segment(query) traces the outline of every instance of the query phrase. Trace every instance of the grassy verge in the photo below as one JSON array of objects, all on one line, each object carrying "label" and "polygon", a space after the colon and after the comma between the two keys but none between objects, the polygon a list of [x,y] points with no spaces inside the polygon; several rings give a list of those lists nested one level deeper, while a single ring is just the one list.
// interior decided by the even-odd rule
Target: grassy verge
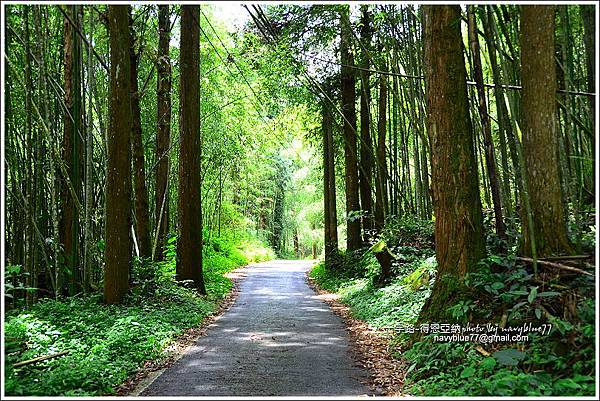
[{"label": "grassy verge", "polygon": [[[104,305],[100,295],[74,297],[61,300],[42,300],[30,309],[8,311],[5,320],[5,391],[6,395],[45,396],[88,396],[113,394],[116,388],[148,360],[159,360],[167,356],[165,350],[172,341],[187,329],[199,325],[203,319],[215,311],[220,302],[231,289],[232,283],[224,274],[239,266],[272,258],[273,252],[260,243],[250,240],[234,242],[231,238],[223,237],[205,245],[204,272],[208,295],[203,296],[174,282],[174,240],[170,245],[166,262],[156,264],[136,263],[133,273],[134,286],[124,305]],[[69,350],[67,355],[19,368],[12,367],[15,362],[59,352]]]},{"label": "grassy verge", "polygon": [[[530,266],[520,264],[513,255],[489,255],[465,280],[471,297],[455,305],[448,305],[448,310],[454,318],[454,322],[441,322],[461,325],[489,324],[512,328],[527,326],[537,328],[544,324],[552,324],[552,331],[544,334],[529,331],[527,340],[519,341],[498,340],[489,342],[465,341],[437,341],[434,334],[424,335],[418,340],[398,331],[390,341],[389,347],[395,357],[405,359],[407,368],[404,383],[404,393],[416,396],[592,396],[595,391],[595,308],[594,301],[595,285],[593,277],[577,274],[561,274],[545,270],[535,277]],[[432,247],[424,243],[408,245],[414,238],[423,237],[423,228],[409,222],[409,230],[404,229],[407,222],[400,222],[386,240],[400,262],[394,266],[395,278],[386,287],[378,288],[372,284],[379,268],[375,259],[367,254],[342,255],[333,270],[326,268],[323,263],[317,264],[309,274],[321,288],[340,295],[339,300],[348,306],[353,317],[364,321],[374,328],[393,328],[413,326],[435,280],[436,265]],[[402,238],[401,243],[394,242],[394,238]],[[585,252],[594,252],[592,247]]]},{"label": "grassy verge", "polygon": [[[372,276],[360,277],[352,277],[344,276],[325,268],[324,262],[320,262],[309,272],[309,276],[316,281],[320,288],[340,295],[340,301],[350,307],[352,316],[368,323],[370,327],[379,328],[394,329],[404,325],[414,324],[423,303],[430,293],[429,286],[413,287],[413,283],[404,276],[397,278],[387,286],[379,288],[373,285]],[[425,269],[430,259],[414,262],[415,270]],[[371,268],[378,262],[369,258],[366,262]]]}]

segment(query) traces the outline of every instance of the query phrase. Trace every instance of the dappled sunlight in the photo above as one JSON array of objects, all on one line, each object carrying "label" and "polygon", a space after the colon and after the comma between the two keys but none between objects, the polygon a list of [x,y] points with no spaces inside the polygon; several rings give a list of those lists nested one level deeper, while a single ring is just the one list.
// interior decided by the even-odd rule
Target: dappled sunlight
[{"label": "dappled sunlight", "polygon": [[[206,336],[199,339],[196,345],[169,370],[157,379],[146,391],[147,395],[166,394],[159,389],[169,388],[170,395],[208,394],[213,395],[259,395],[364,394],[365,390],[359,382],[367,377],[363,371],[354,367],[348,351],[347,335],[343,323],[307,285],[305,277],[306,266],[313,266],[309,261],[278,261],[259,263],[248,268],[246,279],[240,284],[240,296],[230,310],[210,325]],[[195,377],[193,388],[175,388],[169,384],[178,377]],[[229,383],[229,387],[216,384],[224,382]],[[262,387],[267,376],[269,384]]]},{"label": "dappled sunlight", "polygon": [[446,396],[588,396],[597,391],[594,349],[597,338],[597,57],[596,46],[598,8],[590,1],[525,4],[525,0],[436,4],[429,2],[194,2],[38,2],[20,0],[3,2],[2,144],[5,245],[3,271],[3,393],[13,397],[168,395],[173,396],[441,395]]}]

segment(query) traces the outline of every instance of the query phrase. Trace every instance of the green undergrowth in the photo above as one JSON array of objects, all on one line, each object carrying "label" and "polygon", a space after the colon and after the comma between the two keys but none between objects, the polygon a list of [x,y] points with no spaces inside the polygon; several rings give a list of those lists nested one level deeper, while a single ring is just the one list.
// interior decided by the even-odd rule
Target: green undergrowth
[{"label": "green undergrowth", "polygon": [[[557,275],[542,268],[537,278],[533,273],[531,266],[520,264],[513,255],[494,255],[490,247],[490,256],[480,262],[476,270],[467,276],[465,282],[470,296],[455,305],[447,305],[454,322],[462,326],[491,324],[513,329],[527,325],[535,328],[550,324],[553,328],[547,333],[527,333],[528,338],[521,341],[440,341],[433,333],[419,337],[398,331],[389,345],[393,355],[406,361],[405,393],[416,396],[591,396],[595,390],[595,330],[594,277],[577,274]],[[376,328],[413,327],[435,281],[436,263],[430,238],[430,227],[425,223],[398,221],[386,234],[385,240],[396,257],[393,267],[394,277],[388,285],[378,288],[373,284],[379,271],[378,262],[365,250],[340,255],[330,267],[321,262],[308,273],[323,289],[339,294],[341,302],[349,306],[353,316]]]},{"label": "green undergrowth", "polygon": [[326,267],[324,261],[316,264],[309,274],[321,288],[340,295],[340,301],[349,306],[351,314],[356,318],[363,320],[375,328],[397,329],[402,326],[415,324],[421,307],[430,294],[436,267],[432,240],[433,226],[431,222],[419,220],[407,216],[388,221],[382,238],[373,238],[372,243],[383,239],[394,256],[392,267],[394,277],[389,284],[383,287],[377,287],[376,282],[381,269],[372,252],[365,250],[338,254],[331,266]]},{"label": "green undergrowth", "polygon": [[507,341],[438,342],[433,334],[423,337],[402,354],[409,362],[407,390],[411,395],[422,396],[445,395],[454,396],[592,396],[595,391],[595,314],[593,277],[577,275],[563,278],[543,272],[536,279],[528,267],[519,265],[512,256],[501,257],[493,255],[481,261],[477,270],[466,277],[466,284],[473,295],[471,299],[448,308],[461,326],[489,323],[507,328],[552,326],[548,333],[529,332],[527,340]]},{"label": "green undergrowth", "polygon": [[[230,235],[205,241],[203,264],[207,295],[202,297],[195,291],[174,281],[175,265],[175,237],[170,238],[165,263],[135,263],[132,276],[133,285],[124,305],[107,305],[102,302],[100,294],[72,297],[59,300],[41,300],[28,310],[13,310],[6,313],[4,332],[5,344],[5,394],[16,396],[89,396],[114,394],[115,389],[147,361],[167,358],[167,346],[185,330],[199,325],[203,319],[215,311],[220,301],[231,289],[232,283],[224,274],[239,266],[269,259],[273,256],[272,250],[252,239],[239,240]],[[13,363],[68,350],[67,355],[14,369]]]}]

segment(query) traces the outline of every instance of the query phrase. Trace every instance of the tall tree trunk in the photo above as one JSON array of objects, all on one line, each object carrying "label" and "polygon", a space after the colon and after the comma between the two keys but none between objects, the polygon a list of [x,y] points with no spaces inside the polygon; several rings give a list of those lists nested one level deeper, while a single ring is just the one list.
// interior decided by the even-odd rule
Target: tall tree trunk
[{"label": "tall tree trunk", "polygon": [[[386,215],[387,195],[387,177],[386,154],[386,134],[387,124],[386,114],[388,93],[387,88],[387,75],[381,74],[379,78],[378,126],[377,150],[376,154],[377,164],[376,196],[375,215],[375,227],[379,232],[383,229]],[[374,254],[380,265],[380,272],[374,279],[375,286],[382,286],[388,283],[393,276],[392,265],[392,257],[386,245]]]},{"label": "tall tree trunk", "polygon": [[[486,44],[488,51],[494,86],[494,95],[498,125],[499,142],[500,148],[502,169],[504,200],[504,205],[509,216],[512,215],[512,210],[510,186],[509,174],[508,155],[506,148],[507,141],[513,136],[505,101],[503,91],[500,87],[502,83],[501,75],[496,56],[496,45],[494,37],[494,27],[493,14],[489,6],[480,7]],[[513,139],[512,146],[509,142],[509,147],[515,179],[515,194],[517,194],[521,179],[516,152],[514,140]],[[519,201],[516,195],[514,201]]]},{"label": "tall tree trunk", "polygon": [[295,258],[300,258],[299,243],[298,232],[298,228],[296,227],[294,227],[293,232],[293,240],[294,254]]},{"label": "tall tree trunk", "polygon": [[[584,32],[584,43],[586,54],[587,92],[595,93],[595,40],[596,36],[595,25],[594,5],[580,5],[580,14],[583,22]],[[591,112],[592,132],[595,132],[595,98],[590,96],[588,99]],[[595,159],[595,147],[593,147],[594,151],[594,161]]]},{"label": "tall tree trunk", "polygon": [[[276,185],[274,200],[272,227],[272,241],[273,249],[278,256],[282,255],[283,248],[282,247],[283,220],[284,214],[284,205],[285,195],[283,182],[279,181]],[[282,166],[279,164],[279,177],[283,176]],[[275,176],[273,180],[278,180]]]},{"label": "tall tree trunk", "polygon": [[[595,28],[595,11],[593,5],[580,5],[580,14],[583,22],[584,32],[584,43],[586,55],[587,91],[591,93],[596,92],[595,79],[595,56],[596,44],[595,39],[597,35]],[[589,95],[588,99],[590,111],[591,129],[591,133],[596,133],[595,129],[596,125],[595,116],[595,101],[598,95],[597,93],[595,97]],[[591,159],[592,166],[595,166],[596,154],[595,136],[591,138],[592,144],[591,149],[592,161]],[[593,179],[589,182],[591,193],[595,195],[595,180]]]},{"label": "tall tree trunk", "polygon": [[345,162],[346,204],[347,232],[347,251],[353,251],[359,249],[362,244],[360,219],[354,215],[360,211],[357,156],[357,143],[355,97],[355,73],[353,69],[346,66],[355,65],[351,47],[352,35],[349,17],[349,7],[345,6],[340,13],[341,33],[340,55],[341,61],[341,83],[343,119]]},{"label": "tall tree trunk", "polygon": [[199,6],[182,5],[181,10],[180,67],[180,137],[179,160],[178,227],[177,259],[176,272],[178,280],[193,280],[195,288],[202,294],[206,294],[202,270],[202,235],[200,161],[200,126],[199,35]]},{"label": "tall tree trunk", "polygon": [[[65,100],[66,109],[64,119],[63,154],[63,163],[66,168],[67,177],[63,177],[61,193],[62,203],[62,212],[60,224],[60,241],[63,248],[64,264],[69,280],[69,293],[74,294],[77,290],[77,286],[79,270],[79,222],[77,206],[81,197],[81,166],[83,149],[81,123],[81,83],[80,79],[81,53],[80,39],[76,30],[66,17],[64,23],[64,66]],[[67,6],[67,13],[72,21],[77,24],[79,20],[78,11],[78,6]],[[62,293],[62,276],[57,283],[59,293]]]},{"label": "tall tree trunk", "polygon": [[387,177],[386,154],[386,113],[387,103],[387,75],[381,74],[379,78],[379,91],[378,114],[378,127],[377,150],[377,177],[376,194],[375,217],[375,228],[380,231],[383,227],[385,222],[385,210],[387,203]]},{"label": "tall tree trunk", "polygon": [[[31,6],[27,5],[23,7],[23,14],[25,50],[25,84],[28,88],[25,92],[25,136],[26,140],[25,153],[25,195],[28,201],[26,211],[25,237],[24,244],[24,259],[25,285],[30,288],[35,288],[34,282],[36,275],[35,244],[35,232],[34,225],[36,210],[35,204],[36,180],[35,181],[37,159],[35,157],[35,148],[37,144],[36,131],[33,130],[32,123],[32,117],[33,113],[31,96],[32,92],[29,88],[33,87],[32,70],[29,13]],[[33,302],[33,292],[26,290],[25,295],[26,306],[31,306]]]},{"label": "tall tree trunk", "polygon": [[421,163],[422,183],[423,203],[423,218],[427,220],[431,220],[431,210],[429,176],[429,171],[427,155],[428,142],[427,141],[426,134],[419,130],[421,141],[421,155],[420,159]]},{"label": "tall tree trunk", "polygon": [[130,235],[131,219],[131,136],[132,124],[129,43],[129,6],[121,5],[109,5],[110,62],[110,127],[107,140],[108,150],[106,185],[106,234],[105,247],[104,300],[110,304],[120,303],[129,289],[129,272],[132,241]]},{"label": "tall tree trunk", "polygon": [[138,88],[138,67],[139,55],[135,49],[135,44],[136,38],[131,14],[129,18],[130,40],[130,60],[131,72],[130,77],[132,105],[132,149],[133,165],[134,199],[135,221],[135,230],[139,251],[139,256],[143,258],[150,258],[152,250],[150,236],[149,208],[148,195],[145,178],[145,167],[143,141],[143,136],[141,123],[140,94]]},{"label": "tall tree trunk", "polygon": [[[564,212],[568,214],[567,193],[572,194],[573,209],[577,227],[579,227],[579,209],[581,205],[581,197],[584,186],[584,179],[582,172],[581,156],[584,149],[580,146],[581,137],[579,131],[573,122],[572,113],[576,108],[575,97],[563,93],[560,97],[564,103],[563,117],[564,129],[561,129],[561,123],[560,114],[557,109],[556,125],[557,145],[556,149],[557,153],[559,180],[561,187],[562,207]],[[558,7],[561,24],[560,50],[557,62],[557,83],[558,87],[568,90],[572,89],[573,65],[573,58],[569,36],[571,32],[567,5]],[[574,150],[578,150],[576,157],[566,156],[565,139],[568,141],[573,140],[574,144]],[[575,175],[571,178],[565,172],[575,170]],[[573,170],[566,166],[570,161],[573,165]]]},{"label": "tall tree trunk", "polygon": [[[48,279],[52,284],[54,292],[56,293],[56,273],[60,269],[58,261],[60,255],[59,232],[58,206],[56,192],[57,181],[55,175],[55,142],[58,142],[56,138],[50,136],[48,131],[50,124],[48,85],[48,70],[46,54],[46,44],[43,40],[37,48],[39,52],[37,58],[41,62],[39,83],[42,106],[42,125],[46,134],[46,149],[50,152],[46,155],[48,162],[48,169],[45,173],[48,177],[49,208],[43,208],[49,210],[47,217],[50,221],[50,226],[48,230],[48,236],[52,239],[51,250],[51,254],[52,265],[47,265],[47,271]],[[40,38],[47,34],[47,15],[44,7],[38,6],[36,10],[36,35]],[[7,89],[7,133],[8,131],[8,117],[9,95]],[[5,80],[9,81],[8,76]]]},{"label": "tall tree trunk", "polygon": [[567,238],[565,217],[561,201],[561,188],[559,180],[557,153],[556,91],[557,87],[554,57],[554,6],[538,6],[522,5],[521,18],[521,69],[522,73],[523,153],[526,170],[526,187],[530,198],[531,212],[531,219],[523,218],[523,236],[522,253],[531,256],[533,242],[535,254],[539,257],[572,252],[572,246]]},{"label": "tall tree trunk", "polygon": [[413,130],[412,134],[413,138],[413,161],[414,159],[413,174],[415,183],[414,196],[415,202],[416,214],[419,218],[423,218],[423,210],[422,183],[420,170],[421,166],[419,148],[419,140],[417,130],[417,119],[418,117],[414,111],[415,105],[413,102],[409,107],[412,109],[411,113],[413,121]]},{"label": "tall tree trunk", "polygon": [[430,297],[421,310],[419,321],[437,321],[450,318],[447,307],[462,296],[463,278],[485,254],[481,206],[476,163],[473,146],[473,133],[467,96],[466,75],[460,26],[460,6],[424,6],[424,61],[428,117],[427,121],[431,152],[433,201],[436,219],[435,224],[436,257],[438,265],[437,278]]},{"label": "tall tree trunk", "polygon": [[368,5],[361,5],[362,18],[361,39],[363,46],[361,50],[361,65],[360,78],[361,82],[360,103],[360,165],[359,174],[360,196],[360,203],[364,214],[362,221],[364,233],[364,241],[366,242],[370,231],[373,227],[373,203],[371,186],[373,182],[373,174],[374,166],[372,154],[373,150],[372,140],[370,130],[370,89],[369,85],[370,75],[368,70],[370,65],[370,59],[369,50],[371,42],[372,30]]},{"label": "tall tree trunk", "polygon": [[337,254],[338,250],[337,221],[336,195],[335,176],[335,158],[333,146],[332,123],[332,116],[327,104],[323,100],[322,109],[323,119],[322,123],[323,145],[324,199],[324,234],[325,262],[327,266],[331,266],[331,258]]},{"label": "tall tree trunk", "polygon": [[[84,229],[84,249],[83,272],[83,289],[86,293],[90,291],[91,277],[92,249],[93,245],[92,226],[93,186],[93,120],[93,97],[95,82],[94,65],[92,57],[92,49],[88,46],[88,53],[87,80],[89,91],[88,102],[87,106],[88,110],[86,125],[86,143],[85,200]],[[94,13],[90,12],[89,17],[90,28],[89,41],[91,44],[94,31]]]},{"label": "tall tree trunk", "polygon": [[[317,259],[317,245],[316,240],[313,236],[312,243],[312,258],[313,260]],[[312,231],[316,230],[316,224],[313,222],[311,226]]]},{"label": "tall tree trunk", "polygon": [[169,226],[169,192],[168,188],[169,166],[169,158],[168,151],[170,146],[171,104],[171,68],[169,50],[170,23],[169,18],[169,5],[159,5],[159,55],[157,63],[157,110],[156,161],[155,203],[156,229],[154,250],[155,260],[162,260],[164,256],[163,250]]},{"label": "tall tree trunk", "polygon": [[[399,201],[399,181],[398,158],[398,132],[399,128],[398,119],[398,93],[397,95],[398,87],[398,77],[392,75],[392,108],[393,128],[391,133],[393,138],[392,143],[392,164],[390,168],[392,172],[392,181],[393,193],[390,193],[391,215],[397,216],[400,212]],[[396,52],[394,51],[392,62],[389,69],[393,72],[396,61]]]},{"label": "tall tree trunk", "polygon": [[499,180],[497,174],[496,160],[491,129],[491,121],[488,112],[483,77],[483,70],[481,60],[480,47],[475,17],[474,6],[469,5],[467,9],[468,19],[468,33],[473,65],[474,75],[477,89],[479,113],[481,117],[482,129],[485,158],[492,198],[494,212],[496,233],[500,239],[506,239],[506,229],[503,216],[502,205]]}]

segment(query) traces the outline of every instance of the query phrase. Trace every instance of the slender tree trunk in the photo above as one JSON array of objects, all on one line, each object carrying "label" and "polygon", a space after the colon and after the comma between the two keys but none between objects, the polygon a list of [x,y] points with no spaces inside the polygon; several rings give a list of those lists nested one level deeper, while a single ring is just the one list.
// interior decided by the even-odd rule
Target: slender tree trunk
[{"label": "slender tree trunk", "polygon": [[[406,125],[406,121],[405,96],[401,86],[399,91],[397,91],[398,97],[399,112],[400,119],[400,151],[401,171],[402,181],[400,194],[401,192],[404,206],[402,208],[404,212],[411,212],[413,211],[411,190],[410,189],[411,184],[410,181],[410,170],[408,166],[408,135]],[[396,72],[398,72],[400,68],[396,67]]]},{"label": "slender tree trunk", "polygon": [[[498,124],[498,128],[499,142],[501,157],[504,204],[508,215],[512,215],[512,210],[510,184],[509,174],[508,155],[506,148],[508,133],[511,128],[502,89],[498,86],[502,84],[500,71],[496,57],[496,45],[494,38],[492,25],[494,24],[492,12],[487,5],[480,9],[483,22],[483,26],[486,44],[488,51],[492,72],[494,87],[494,95]],[[513,154],[514,141],[513,147],[509,146],[515,177],[518,177],[519,183],[515,183],[515,186],[520,185],[520,175],[517,158],[516,154]],[[519,198],[515,197],[515,203]]]},{"label": "slender tree trunk", "polygon": [[200,164],[200,121],[199,30],[199,6],[187,5],[182,5],[181,10],[180,67],[180,138],[179,161],[178,233],[176,273],[178,280],[193,280],[195,288],[202,294],[206,294],[202,270],[202,232]]},{"label": "slender tree trunk", "polygon": [[275,186],[274,191],[275,191],[272,217],[272,245],[275,252],[278,256],[282,255],[283,250],[282,243],[283,226],[285,193],[285,188],[283,183],[279,177],[284,176],[285,172],[283,165],[278,161],[277,166],[278,171],[273,177],[273,182],[275,182]]},{"label": "slender tree trunk", "polygon": [[145,172],[145,168],[142,127],[141,125],[140,94],[138,88],[138,63],[139,55],[135,50],[135,44],[136,38],[131,14],[129,18],[130,40],[130,60],[131,72],[130,77],[132,105],[132,146],[134,194],[135,226],[135,230],[139,251],[140,258],[150,258],[152,250],[151,246],[150,233],[149,211],[148,192],[146,187]]},{"label": "slender tree trunk", "polygon": [[221,223],[222,205],[223,191],[224,181],[222,176],[223,166],[219,169],[219,178],[218,189],[217,204],[218,202],[217,211],[217,236],[220,237],[221,235]]},{"label": "slender tree trunk", "polygon": [[469,5],[467,10],[468,18],[468,34],[473,64],[474,76],[477,88],[479,113],[481,117],[485,160],[486,164],[491,192],[494,211],[495,223],[496,232],[499,238],[506,240],[506,228],[504,222],[499,180],[497,174],[496,160],[491,129],[491,121],[488,112],[483,77],[483,70],[481,60],[480,48],[474,10],[474,6]]},{"label": "slender tree trunk", "polygon": [[387,75],[381,74],[379,78],[378,126],[377,151],[377,177],[376,194],[375,217],[375,228],[379,231],[383,229],[385,221],[385,210],[387,203],[387,177],[386,154],[386,125],[387,91]]},{"label": "slender tree trunk", "polygon": [[[4,249],[5,255],[5,265],[12,265],[21,263],[19,252],[22,247],[19,241],[20,228],[22,226],[18,223],[20,210],[14,196],[9,196],[8,188],[14,189],[17,183],[13,178],[16,174],[10,174],[10,165],[9,161],[10,155],[15,150],[9,151],[10,146],[6,146],[4,163],[3,167],[6,173],[6,189],[5,208],[6,212],[5,229],[5,242],[8,246]],[[5,85],[4,90],[4,103],[5,107],[4,112],[6,139],[7,144],[16,134],[14,129],[13,110],[13,103],[12,90],[10,85]],[[12,33],[6,23],[4,29],[5,45],[5,52],[8,52],[12,45]],[[12,76],[12,72],[9,66],[8,57],[5,57],[3,61],[6,82],[11,82]],[[17,295],[15,292],[10,306],[15,307],[17,304]],[[16,275],[13,275],[10,279],[14,287],[17,287]],[[10,277],[5,276],[6,283]],[[9,304],[5,303],[7,309],[9,309]]]},{"label": "slender tree trunk", "polygon": [[421,145],[421,155],[420,159],[421,163],[422,185],[423,201],[423,218],[427,220],[431,220],[431,205],[429,193],[430,193],[429,176],[428,165],[427,152],[428,144],[427,139],[425,134],[420,131]]},{"label": "slender tree trunk", "polygon": [[324,234],[325,262],[327,266],[331,266],[332,262],[332,258],[338,251],[337,220],[335,174],[332,126],[332,114],[324,100],[322,107],[323,118],[322,125],[323,142],[324,202]]},{"label": "slender tree trunk", "polygon": [[[557,109],[556,121],[557,125],[556,133],[557,137],[557,159],[559,163],[558,171],[561,188],[561,198],[563,210],[568,214],[568,205],[566,193],[571,193],[576,219],[576,223],[579,227],[578,214],[581,203],[581,192],[584,187],[582,172],[582,166],[580,157],[572,157],[566,158],[565,139],[570,140],[572,139],[575,144],[575,149],[580,149],[576,156],[582,156],[582,149],[579,145],[580,136],[576,126],[574,126],[570,110],[576,110],[576,105],[573,97],[563,93],[560,97],[565,104],[563,116],[564,130],[561,129],[560,113]],[[558,87],[568,90],[572,89],[572,73],[573,75],[571,45],[569,40],[570,28],[567,6],[558,6],[561,23],[561,35],[559,56],[557,62],[557,82]],[[575,176],[572,178],[565,172],[575,170]],[[570,161],[573,165],[574,169],[567,168]]]},{"label": "slender tree trunk", "polygon": [[300,258],[299,244],[298,231],[297,227],[294,227],[293,232],[293,241],[294,251],[294,255],[296,258]]},{"label": "slender tree trunk", "polygon": [[443,319],[451,319],[446,308],[462,296],[463,278],[485,254],[482,217],[476,164],[473,146],[473,131],[469,114],[463,48],[460,27],[460,6],[424,6],[424,61],[428,117],[427,121],[431,147],[433,201],[436,219],[435,224],[436,257],[438,264],[437,278],[430,297],[421,310],[419,321],[439,321]]},{"label": "slender tree trunk", "polygon": [[[25,182],[26,187],[25,194],[28,199],[26,213],[24,252],[25,264],[24,262],[25,282],[26,286],[30,288],[35,288],[34,282],[36,275],[35,244],[35,234],[34,223],[36,212],[36,207],[35,203],[37,159],[35,157],[35,148],[37,145],[37,139],[32,126],[32,118],[33,112],[31,94],[30,90],[25,90],[25,130],[26,140],[25,161],[26,159],[25,168],[26,173]],[[25,5],[23,8],[23,12],[25,51],[25,69],[24,73],[25,84],[28,89],[32,88],[33,84],[32,73],[29,13],[31,6]],[[33,302],[33,292],[26,290],[25,295],[26,305],[31,306]]]},{"label": "slender tree trunk", "polygon": [[[316,239],[313,238],[312,243],[312,258],[313,260],[317,259],[317,246]],[[313,231],[316,230],[316,224],[314,223],[312,223],[311,228]]]},{"label": "slender tree trunk", "polygon": [[532,242],[535,247],[534,252],[539,257],[572,252],[572,246],[567,237],[564,212],[562,207],[557,155],[556,114],[556,78],[554,56],[554,6],[539,6],[523,5],[521,19],[521,48],[523,132],[523,153],[526,169],[526,181],[531,207],[531,223],[527,218],[523,218],[523,235],[522,254],[532,256]]},{"label": "slender tree trunk", "polygon": [[[39,83],[42,106],[42,115],[41,124],[45,128],[46,136],[45,140],[46,145],[45,150],[41,152],[46,155],[49,167],[47,173],[48,181],[49,207],[43,209],[48,211],[46,217],[50,219],[48,234],[52,241],[51,248],[51,255],[52,265],[47,265],[47,276],[53,287],[54,292],[56,293],[56,284],[55,279],[59,266],[58,259],[60,255],[59,240],[58,217],[58,208],[56,192],[55,164],[55,138],[51,137],[47,130],[50,125],[50,121],[47,78],[48,71],[46,55],[46,43],[42,41],[37,47],[39,53],[37,57],[41,64],[40,69]],[[47,15],[42,13],[44,9],[42,6],[37,6],[35,30],[38,37],[43,37],[47,33],[45,27],[47,27]],[[7,92],[7,110],[9,103],[8,90]],[[8,122],[8,110],[7,112],[7,124]],[[42,160],[41,156],[36,159]],[[47,150],[50,154],[45,154]],[[7,82],[10,80],[6,77]]]},{"label": "slender tree trunk", "polygon": [[[393,126],[392,133],[393,137],[392,148],[392,164],[391,168],[393,172],[393,176],[392,180],[393,184],[393,196],[391,196],[391,215],[398,216],[400,213],[399,190],[399,185],[398,154],[398,133],[399,129],[398,118],[398,77],[392,75],[392,108]],[[391,65],[391,70],[394,71],[394,66],[396,62],[395,58],[397,57],[394,51],[394,58]]]},{"label": "slender tree trunk", "polygon": [[[377,150],[376,154],[377,162],[376,198],[375,213],[375,228],[380,232],[383,228],[385,223],[387,199],[387,177],[386,154],[386,131],[387,127],[386,114],[388,93],[387,92],[387,76],[382,73],[379,77],[378,127]],[[375,252],[375,256],[380,266],[380,272],[374,279],[375,285],[382,286],[386,284],[391,280],[393,273],[391,268],[392,258],[386,245],[380,252]]]},{"label": "slender tree trunk", "polygon": [[[88,58],[87,79],[89,91],[88,102],[88,108],[86,134],[86,153],[85,192],[84,242],[83,279],[83,289],[86,293],[90,291],[91,275],[92,251],[93,244],[92,227],[93,176],[93,95],[95,83],[95,79],[93,59],[91,47],[89,47],[87,56]],[[90,44],[94,31],[94,15],[90,11],[89,16],[90,29],[89,40]]]},{"label": "slender tree trunk", "polygon": [[129,272],[132,241],[130,231],[132,217],[130,204],[131,198],[131,146],[130,142],[132,126],[129,43],[129,6],[121,5],[109,5],[110,65],[110,127],[107,140],[108,152],[106,186],[106,232],[104,286],[104,300],[110,304],[120,303],[129,289]]},{"label": "slender tree trunk", "polygon": [[[69,281],[69,293],[74,294],[77,288],[79,269],[79,222],[77,205],[81,196],[81,163],[82,159],[81,114],[81,93],[80,70],[81,52],[80,39],[76,30],[65,17],[64,24],[65,39],[64,44],[64,65],[65,99],[66,110],[64,116],[63,161],[68,177],[63,176],[62,191],[62,212],[60,224],[60,241],[63,248],[64,264]],[[77,24],[79,18],[77,8],[81,6],[67,6],[67,12],[71,20]],[[62,291],[63,280],[61,276],[57,283],[59,295]],[[77,200],[72,198],[76,196]]]},{"label": "slender tree trunk", "polygon": [[[580,14],[583,22],[584,32],[585,59],[586,63],[587,85],[587,91],[591,93],[596,93],[595,78],[595,56],[596,44],[595,39],[597,35],[595,27],[595,14],[593,5],[580,5]],[[594,97],[589,95],[588,99],[590,112],[591,132],[595,134],[596,121],[595,120],[595,101],[599,94]],[[595,167],[596,153],[595,135],[590,135],[591,149],[591,165]],[[592,178],[588,184],[591,193],[595,196],[595,181],[592,174]],[[593,204],[593,197],[590,197],[592,202]]]},{"label": "slender tree trunk", "polygon": [[169,50],[170,23],[169,18],[169,5],[159,5],[159,56],[157,64],[157,109],[156,160],[157,160],[155,190],[155,202],[156,230],[154,251],[155,259],[162,260],[164,256],[163,248],[165,243],[169,227],[169,192],[168,188],[169,162],[168,150],[170,146],[171,104],[171,68]]},{"label": "slender tree trunk", "polygon": [[341,24],[341,42],[340,46],[341,62],[341,80],[342,106],[344,119],[343,124],[344,137],[346,198],[347,236],[347,251],[353,251],[359,249],[362,244],[360,219],[353,214],[360,212],[358,180],[357,149],[356,115],[355,106],[355,74],[353,69],[344,66],[354,65],[354,60],[351,48],[352,35],[349,18],[349,7],[345,5],[343,10],[340,14]]},{"label": "slender tree trunk", "polygon": [[[495,103],[498,110],[499,117],[504,124],[514,175],[514,192],[515,204],[519,204],[519,199],[523,204],[523,200],[520,194],[523,194],[522,166],[520,164],[521,145],[516,135],[518,124],[516,120],[519,116],[516,103],[516,94],[511,92],[506,94],[508,97],[508,106],[505,100]],[[502,83],[502,79],[511,79],[505,56],[502,60],[500,69],[497,65],[495,57],[492,57],[490,52],[491,68],[492,66],[494,84],[498,85]],[[488,25],[490,29],[490,36],[489,40],[493,42],[494,46],[488,48],[495,50],[495,45],[500,43],[501,38],[497,31],[492,6],[487,6],[487,13]],[[495,90],[504,99],[504,92],[500,92],[500,88],[496,87]]]},{"label": "slender tree trunk", "polygon": [[[416,113],[412,113],[414,128],[412,133],[413,139],[413,175],[415,183],[414,194],[416,214],[419,218],[423,218],[422,191],[422,185],[420,169],[421,166],[419,148],[419,143],[417,131],[417,118]],[[414,108],[414,104],[408,107]]]},{"label": "slender tree trunk", "polygon": [[[595,92],[595,40],[596,36],[595,25],[594,5],[580,5],[580,14],[583,22],[584,32],[584,43],[586,55],[587,91],[593,93]],[[595,98],[590,96],[588,99],[591,113],[592,131],[595,132]],[[595,145],[593,148],[593,163],[595,160]]]},{"label": "slender tree trunk", "polygon": [[368,5],[361,5],[362,16],[361,39],[363,46],[361,50],[361,68],[363,68],[360,73],[361,84],[360,101],[360,163],[359,175],[360,193],[360,203],[364,214],[362,219],[364,234],[363,242],[366,242],[370,231],[373,227],[373,203],[371,186],[373,182],[373,174],[374,166],[372,154],[373,150],[372,140],[370,130],[370,89],[369,85],[370,75],[368,70],[370,65],[370,58],[368,50],[370,46],[372,31],[369,12]]}]

